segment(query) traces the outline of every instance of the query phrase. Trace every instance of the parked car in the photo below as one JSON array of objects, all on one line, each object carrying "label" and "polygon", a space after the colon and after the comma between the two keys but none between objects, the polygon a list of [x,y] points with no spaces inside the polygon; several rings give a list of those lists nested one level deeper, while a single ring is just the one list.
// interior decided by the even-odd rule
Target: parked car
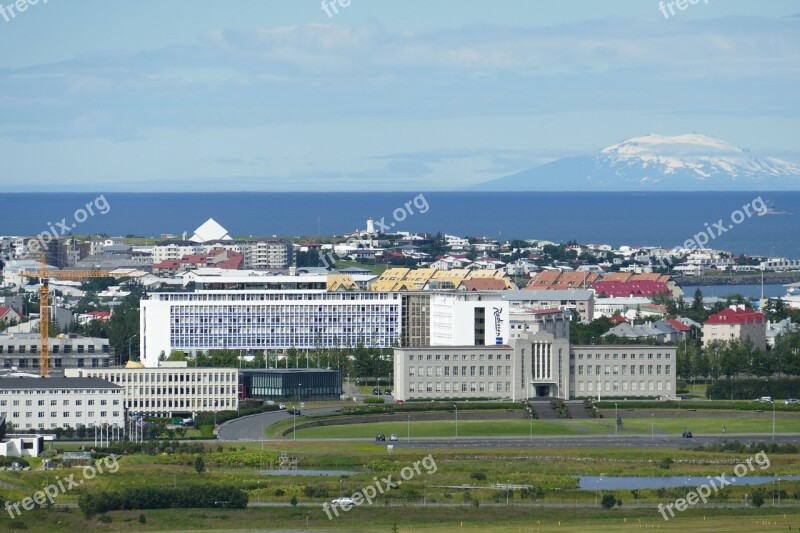
[{"label": "parked car", "polygon": [[393,392],[389,389],[387,389],[384,391],[384,395],[391,395],[392,393]]},{"label": "parked car", "polygon": [[347,496],[343,497],[340,497],[332,500],[332,504],[336,505],[345,506],[350,506],[354,505],[353,499],[350,497],[345,497]]},{"label": "parked car", "polygon": [[392,441],[398,441],[399,439],[397,434],[391,434],[389,440]]},{"label": "parked car", "polygon": [[682,433],[682,437],[685,438],[693,438],[692,432],[690,431],[685,431]]},{"label": "parked car", "polygon": [[379,389],[373,389],[373,395],[381,395],[381,390]]},{"label": "parked car", "polygon": [[288,414],[295,416],[299,416],[301,415],[301,411],[299,409],[293,408],[287,411]]},{"label": "parked car", "polygon": [[788,405],[797,404],[798,402],[798,400],[794,398],[790,398],[786,400],[785,399],[784,404]]},{"label": "parked car", "polygon": [[279,405],[279,409],[281,410],[286,409],[286,404],[284,403],[280,403]]},{"label": "parked car", "polygon": [[377,434],[375,438],[376,441],[381,441],[381,442],[386,440],[386,438],[384,434]]},{"label": "parked car", "polygon": [[755,401],[762,403],[772,403],[772,397],[768,396],[763,396]]}]

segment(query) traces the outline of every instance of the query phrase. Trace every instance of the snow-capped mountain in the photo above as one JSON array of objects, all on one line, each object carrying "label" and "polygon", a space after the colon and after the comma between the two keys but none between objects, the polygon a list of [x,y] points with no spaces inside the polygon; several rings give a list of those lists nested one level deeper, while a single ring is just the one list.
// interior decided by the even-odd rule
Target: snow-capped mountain
[{"label": "snow-capped mountain", "polygon": [[760,157],[732,144],[700,134],[669,136],[652,134],[629,139],[601,150],[597,155],[566,157],[536,168],[473,186],[469,190],[488,191],[567,191],[700,190],[722,191],[741,190],[800,190],[800,166],[769,157]]}]

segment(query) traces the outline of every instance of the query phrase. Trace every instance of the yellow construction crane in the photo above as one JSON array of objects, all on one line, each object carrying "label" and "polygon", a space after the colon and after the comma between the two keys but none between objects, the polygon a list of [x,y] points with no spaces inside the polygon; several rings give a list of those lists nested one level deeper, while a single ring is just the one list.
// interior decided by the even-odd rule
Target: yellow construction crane
[{"label": "yellow construction crane", "polygon": [[93,278],[109,277],[111,272],[103,270],[63,270],[55,272],[48,272],[45,254],[42,254],[40,261],[40,272],[36,274],[22,274],[23,277],[32,278],[39,278],[40,282],[39,296],[40,320],[40,377],[47,377],[49,374],[49,357],[50,353],[49,346],[49,279],[54,278],[65,280],[82,280]]}]

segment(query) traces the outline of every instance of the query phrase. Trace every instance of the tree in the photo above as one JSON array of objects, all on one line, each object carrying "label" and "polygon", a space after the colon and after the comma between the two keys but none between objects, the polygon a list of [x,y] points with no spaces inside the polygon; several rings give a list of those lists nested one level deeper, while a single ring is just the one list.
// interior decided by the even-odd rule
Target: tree
[{"label": "tree", "polygon": [[617,500],[612,493],[607,493],[602,496],[601,501],[601,507],[605,509],[611,509],[617,504]]},{"label": "tree", "polygon": [[763,505],[765,501],[765,497],[763,489],[757,489],[752,492],[751,498],[751,502],[755,507],[759,508]]},{"label": "tree", "polygon": [[290,504],[294,507],[296,507],[298,503],[298,500],[296,496],[292,496],[292,497],[290,500]]},{"label": "tree", "polygon": [[201,473],[206,470],[205,469],[205,464],[203,459],[202,456],[199,456],[195,459],[194,464],[194,469],[198,472],[196,473]]},{"label": "tree", "polygon": [[703,298],[703,294],[700,288],[695,291],[692,305],[691,310],[696,313],[701,313],[704,311]]}]

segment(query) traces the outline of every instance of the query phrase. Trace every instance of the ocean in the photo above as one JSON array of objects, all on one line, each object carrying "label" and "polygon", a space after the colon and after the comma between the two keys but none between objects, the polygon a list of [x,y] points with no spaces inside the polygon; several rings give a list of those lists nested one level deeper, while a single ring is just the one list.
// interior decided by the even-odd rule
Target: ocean
[{"label": "ocean", "polygon": [[[688,240],[707,241],[706,246],[741,253],[800,258],[800,192],[760,193],[735,192],[727,193],[484,193],[480,192],[370,193],[256,193],[110,193],[101,195],[88,193],[56,194],[0,194],[0,235],[25,235],[41,233],[51,227],[63,233],[68,229],[78,234],[105,233],[114,236],[134,235],[158,239],[162,234],[189,235],[208,218],[213,218],[235,236],[333,236],[365,228],[368,216],[392,231],[425,232],[504,239],[545,239],[557,242],[606,243],[612,245],[655,245],[673,248]],[[757,217],[754,206],[771,205],[775,213]],[[96,208],[108,206],[104,215]]]},{"label": "ocean", "polygon": [[[747,297],[757,299],[761,297],[761,284],[747,285],[736,285],[714,285],[708,286],[680,285],[684,292],[684,299],[690,302],[693,297],[696,289],[700,288],[704,296],[711,297],[725,297],[737,294]],[[764,284],[763,289],[764,298],[778,297],[782,297],[786,295],[787,291],[786,286],[779,284]]]}]

